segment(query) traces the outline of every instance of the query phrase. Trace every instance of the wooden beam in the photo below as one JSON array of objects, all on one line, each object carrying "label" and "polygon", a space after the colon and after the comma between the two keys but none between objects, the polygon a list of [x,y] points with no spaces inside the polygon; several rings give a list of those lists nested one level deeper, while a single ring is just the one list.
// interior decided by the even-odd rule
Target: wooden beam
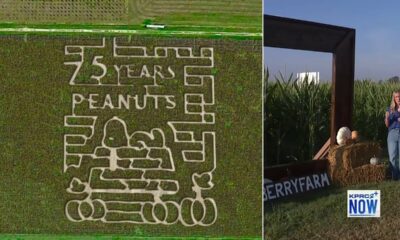
[{"label": "wooden beam", "polygon": [[298,163],[281,165],[277,166],[267,167],[264,170],[264,178],[274,181],[278,181],[293,177],[299,177],[309,175],[315,173],[321,173],[327,171],[328,161],[326,160],[321,160],[317,161],[310,161]]},{"label": "wooden beam", "polygon": [[313,158],[313,160],[318,160],[327,159],[327,155],[328,156],[331,143],[331,138],[329,138],[322,147]]},{"label": "wooden beam", "polygon": [[336,47],[348,33],[352,31],[353,29],[330,25],[306,21],[299,20],[280,17],[268,15],[264,15],[264,46],[273,47],[306,50],[332,53]]},{"label": "wooden beam", "polygon": [[335,136],[340,127],[346,126],[352,129],[352,117],[354,88],[355,54],[355,29],[347,34],[345,38],[338,44],[333,53],[333,65],[332,88],[332,97],[331,126],[331,144],[335,144],[336,140]]}]

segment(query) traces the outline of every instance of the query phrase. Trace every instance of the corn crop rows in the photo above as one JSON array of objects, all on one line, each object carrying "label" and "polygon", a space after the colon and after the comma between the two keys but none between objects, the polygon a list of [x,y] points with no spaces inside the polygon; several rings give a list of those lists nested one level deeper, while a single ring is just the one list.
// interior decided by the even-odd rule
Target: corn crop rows
[{"label": "corn crop rows", "polygon": [[[265,102],[265,125],[264,129],[265,143],[265,166],[311,160],[316,153],[323,145],[329,137],[330,127],[331,83],[323,83],[317,84],[304,82],[300,84],[292,75],[285,79],[282,75],[274,77],[274,81],[270,81],[267,69],[264,100]],[[378,82],[367,80],[360,81],[356,80],[354,88],[353,123],[353,130],[359,130],[362,140],[379,142],[384,149],[386,148],[387,129],[384,124],[384,116],[386,108],[389,106],[392,92],[400,88],[399,84],[384,82]]]}]

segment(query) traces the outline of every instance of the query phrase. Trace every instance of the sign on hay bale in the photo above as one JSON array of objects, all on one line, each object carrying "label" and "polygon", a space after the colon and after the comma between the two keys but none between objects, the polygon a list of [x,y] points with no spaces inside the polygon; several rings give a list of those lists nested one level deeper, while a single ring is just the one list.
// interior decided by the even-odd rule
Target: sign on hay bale
[{"label": "sign on hay bale", "polygon": [[381,149],[378,143],[370,142],[365,142],[354,144],[334,147],[330,150],[328,158],[329,163],[328,172],[333,183],[342,186],[352,185],[355,184],[381,181],[385,179],[385,169],[384,165],[371,165],[369,160],[373,157],[380,156],[381,152]]}]

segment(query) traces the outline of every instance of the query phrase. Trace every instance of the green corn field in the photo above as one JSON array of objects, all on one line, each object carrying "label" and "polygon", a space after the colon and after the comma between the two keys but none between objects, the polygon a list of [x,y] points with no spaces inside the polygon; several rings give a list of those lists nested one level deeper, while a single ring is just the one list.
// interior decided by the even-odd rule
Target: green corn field
[{"label": "green corn field", "polygon": [[[330,121],[331,83],[321,83],[317,84],[304,82],[300,83],[291,75],[285,79],[281,74],[270,79],[268,68],[265,75],[265,94],[264,98],[265,104],[265,124],[264,129],[266,166],[311,160],[316,153],[323,145],[329,137]],[[353,130],[359,131],[362,140],[367,141],[378,141],[384,150],[386,146],[387,129],[384,123],[384,116],[386,109],[390,103],[392,92],[396,90],[400,89],[400,84],[388,81],[356,80],[354,88],[353,123]],[[382,152],[386,155],[386,149]]]}]

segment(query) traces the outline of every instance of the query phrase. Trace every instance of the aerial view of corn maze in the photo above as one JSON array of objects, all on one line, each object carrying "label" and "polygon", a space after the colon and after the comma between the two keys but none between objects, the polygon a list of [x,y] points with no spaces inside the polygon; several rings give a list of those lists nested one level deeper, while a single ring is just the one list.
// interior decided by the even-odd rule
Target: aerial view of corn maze
[{"label": "aerial view of corn maze", "polygon": [[[0,1],[0,78],[1,84],[0,107],[0,239],[136,239],[140,238],[181,239],[213,238],[262,239],[262,75],[261,2],[255,1],[72,1],[6,1]],[[151,29],[150,24],[161,29]]]}]

